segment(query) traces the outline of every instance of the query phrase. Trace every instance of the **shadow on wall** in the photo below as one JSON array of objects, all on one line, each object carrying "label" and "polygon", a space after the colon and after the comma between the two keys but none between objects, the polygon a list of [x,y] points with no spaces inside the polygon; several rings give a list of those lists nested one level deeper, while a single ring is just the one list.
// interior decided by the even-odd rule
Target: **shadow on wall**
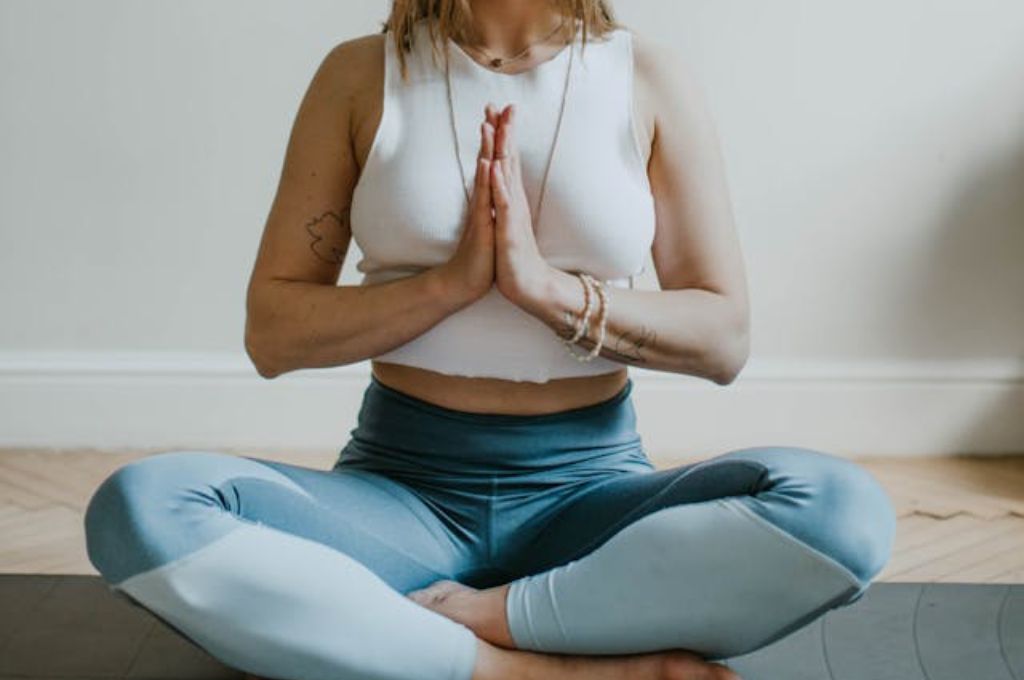
[{"label": "shadow on wall", "polygon": [[[899,359],[958,363],[1024,361],[1024,100],[1017,58],[976,81],[951,82],[945,91],[935,92],[931,83],[892,93],[900,99],[887,103],[892,115],[881,114],[837,138],[845,145],[838,164],[813,175],[803,188],[813,199],[807,229],[824,232],[801,234],[813,243],[817,238],[822,257],[829,257],[834,273],[850,282],[849,300],[854,313],[836,315],[836,340],[861,353]],[[953,423],[943,423],[943,430],[951,433],[948,449],[966,453],[974,451],[1024,453],[1024,385],[1000,374],[952,392],[965,400]]]},{"label": "shadow on wall", "polygon": [[[956,357],[1003,360],[1016,358],[1024,363],[1024,139],[995,162],[979,170],[948,201],[949,211],[933,231],[933,237],[923,244],[918,271],[909,273],[907,280],[915,286],[903,292],[902,307],[916,317],[916,324],[903,325],[907,333],[904,340],[914,346],[928,345],[929,338],[921,334],[943,338],[943,346]],[[993,393],[988,407],[977,410],[968,430],[960,431],[960,442],[952,443],[957,450],[970,452],[971,447],[992,452],[1008,441],[1017,441],[1019,447],[1006,453],[1024,453],[1021,417],[1024,412],[1024,390],[1020,383],[1007,382]],[[992,391],[992,382],[983,387]]]},{"label": "shadow on wall", "polygon": [[[922,244],[917,258],[908,264],[918,267],[918,272],[908,272],[907,281],[916,286],[903,290],[891,312],[906,312],[902,328],[907,348],[929,346],[931,338],[942,338],[941,347],[955,357],[1003,359],[1024,354],[1024,151],[1024,139],[1019,147],[1009,150],[995,163],[978,171],[955,193],[945,199],[949,211]],[[901,326],[897,317],[889,328],[900,330]],[[905,323],[912,315],[914,324]]]}]

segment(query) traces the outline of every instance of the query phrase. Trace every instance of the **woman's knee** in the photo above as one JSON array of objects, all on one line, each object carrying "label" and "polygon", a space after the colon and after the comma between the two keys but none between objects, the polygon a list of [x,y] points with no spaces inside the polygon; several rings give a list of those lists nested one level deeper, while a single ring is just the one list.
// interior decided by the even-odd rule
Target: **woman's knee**
[{"label": "woman's knee", "polygon": [[896,515],[889,496],[879,482],[867,469],[853,461],[811,448],[774,446],[745,449],[743,455],[761,460],[769,469],[767,486],[750,499],[752,508],[777,526],[845,567],[865,586],[882,570],[890,558],[896,531]]},{"label": "woman's knee", "polygon": [[890,559],[894,543],[897,523],[896,513],[888,494],[877,479],[864,467],[852,461],[830,456],[834,462],[829,479],[835,504],[834,528],[839,535],[838,545],[840,552],[838,557],[860,580],[865,587],[882,570]]},{"label": "woman's knee", "polygon": [[145,457],[122,466],[106,477],[93,493],[86,507],[83,521],[87,556],[107,582],[116,583],[137,573],[156,567],[195,549],[211,538],[222,535],[235,526],[232,522],[218,522],[216,515],[223,515],[223,507],[213,486],[217,480],[209,474],[212,468],[225,466],[227,454],[202,451],[170,451]]}]

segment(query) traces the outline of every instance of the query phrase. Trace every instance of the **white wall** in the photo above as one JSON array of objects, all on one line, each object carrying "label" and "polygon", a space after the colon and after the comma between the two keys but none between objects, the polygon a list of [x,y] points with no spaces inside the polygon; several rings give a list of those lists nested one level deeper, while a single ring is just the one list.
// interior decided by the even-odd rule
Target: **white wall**
[{"label": "white wall", "polygon": [[[724,388],[687,376],[633,369],[640,425],[650,452],[663,457],[699,455],[757,443],[797,443],[849,455],[1024,451],[1024,5],[1017,0],[687,1],[619,0],[618,15],[638,32],[672,45],[698,71],[716,115],[749,276],[753,307],[753,354],[741,379]],[[247,362],[242,345],[245,289],[298,102],[322,56],[339,41],[379,30],[389,3],[243,0],[0,0],[0,445],[338,449],[352,426],[370,364],[291,374],[264,382]],[[353,243],[341,283],[355,283]],[[640,285],[657,287],[651,270]]]}]

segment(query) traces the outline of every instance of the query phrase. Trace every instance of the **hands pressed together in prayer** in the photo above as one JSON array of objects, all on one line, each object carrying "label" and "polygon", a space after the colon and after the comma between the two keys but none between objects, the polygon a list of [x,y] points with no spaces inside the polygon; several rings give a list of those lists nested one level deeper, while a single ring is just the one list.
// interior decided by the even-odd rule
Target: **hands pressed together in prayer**
[{"label": "hands pressed together in prayer", "polygon": [[483,295],[494,285],[510,301],[529,311],[541,304],[546,286],[555,269],[543,259],[536,242],[529,203],[522,181],[520,157],[516,142],[516,107],[511,103],[500,111],[489,103],[485,108],[485,118],[480,126],[480,143],[468,218],[456,251],[445,267],[454,282],[458,294],[467,298],[467,304]]}]

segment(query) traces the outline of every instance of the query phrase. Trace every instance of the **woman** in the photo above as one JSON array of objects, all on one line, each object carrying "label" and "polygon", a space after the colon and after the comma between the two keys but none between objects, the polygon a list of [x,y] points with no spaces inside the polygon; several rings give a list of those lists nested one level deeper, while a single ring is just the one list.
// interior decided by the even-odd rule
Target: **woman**
[{"label": "woman", "polygon": [[[746,286],[715,134],[694,81],[667,52],[635,37],[600,0],[396,0],[384,32],[341,43],[323,61],[300,107],[249,289],[246,346],[261,376],[373,360],[356,427],[331,471],[209,451],[170,451],[126,465],[104,480],[84,517],[90,559],[113,590],[155,614],[225,663],[264,677],[483,680],[493,678],[737,678],[720,660],[757,649],[860,597],[888,559],[896,521],[886,494],[865,469],[831,454],[788,445],[733,450],[697,463],[657,470],[643,451],[631,398],[630,364],[730,383],[746,361],[749,342]],[[352,237],[363,251],[359,286],[335,285]],[[651,252],[661,291],[634,290],[646,253]]]}]

